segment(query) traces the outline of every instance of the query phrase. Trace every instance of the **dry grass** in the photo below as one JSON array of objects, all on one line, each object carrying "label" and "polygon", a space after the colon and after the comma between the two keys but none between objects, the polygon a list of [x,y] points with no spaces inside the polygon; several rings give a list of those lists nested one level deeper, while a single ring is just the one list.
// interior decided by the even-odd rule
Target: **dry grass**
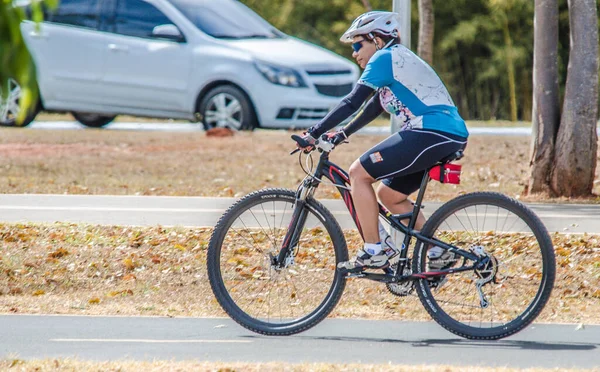
[{"label": "dry grass", "polygon": [[276,371],[302,372],[307,371],[332,372],[368,371],[373,372],[435,372],[439,371],[450,372],[460,372],[464,371],[475,372],[550,372],[567,371],[571,372],[584,371],[592,372],[600,369],[573,369],[555,368],[551,369],[539,368],[530,368],[524,369],[504,367],[494,367],[435,365],[407,366],[386,364],[375,365],[363,364],[341,364],[311,363],[295,364],[278,362],[258,363],[239,363],[188,361],[130,361],[98,362],[69,359],[24,360],[16,359],[0,360],[0,369],[8,369],[16,371],[53,371],[59,369],[63,371],[85,371],[89,370],[100,371],[146,371],[150,372],[159,371],[205,371],[226,372],[243,371],[254,372],[263,371],[267,372]]},{"label": "dry grass", "polygon": [[[304,175],[298,164],[298,157],[287,155],[294,146],[287,131],[260,131],[223,138],[208,137],[203,133],[176,133],[109,131],[95,130],[69,131],[24,130],[11,128],[0,130],[0,193],[112,194],[116,195],[239,196],[264,187],[276,187],[295,188]],[[463,163],[462,182],[460,186],[431,183],[426,200],[447,200],[462,192],[481,190],[501,191],[511,196],[520,196],[528,177],[529,137],[514,137],[472,136]],[[350,144],[340,148],[331,155],[332,160],[347,169],[358,156],[384,138],[380,136],[355,135]],[[337,197],[337,191],[330,187],[321,187],[319,197]],[[595,194],[600,194],[600,167],[594,189]],[[597,203],[600,199],[596,197],[580,201]],[[525,200],[545,200],[542,196]]]},{"label": "dry grass", "polygon": [[[99,314],[182,316],[224,316],[209,287],[206,270],[206,250],[211,231],[206,229],[123,227],[104,227],[66,224],[48,225],[5,225],[0,225],[0,242],[3,248],[0,254],[0,313]],[[538,320],[542,322],[555,322],[600,323],[600,258],[600,235],[576,235],[570,236],[555,234],[553,238],[557,255],[557,278],[553,296]],[[332,314],[333,317],[415,320],[430,319],[415,296],[401,298],[388,293],[383,285],[356,279],[349,282],[342,300]],[[349,246],[356,246],[360,238],[355,231],[346,231]],[[297,260],[310,260],[314,258],[313,252]]]},{"label": "dry grass", "polygon": [[[472,120],[467,122],[467,126],[472,127],[527,127],[531,126],[531,122],[522,121],[492,120],[485,121],[481,120]],[[143,122],[166,123],[178,122],[183,123],[190,122],[185,120],[172,119],[154,118],[138,117],[126,115],[118,115],[114,122]],[[73,121],[75,120],[72,115],[64,113],[41,112],[36,117],[36,121]],[[373,126],[390,126],[390,118],[383,115],[371,124]]]}]

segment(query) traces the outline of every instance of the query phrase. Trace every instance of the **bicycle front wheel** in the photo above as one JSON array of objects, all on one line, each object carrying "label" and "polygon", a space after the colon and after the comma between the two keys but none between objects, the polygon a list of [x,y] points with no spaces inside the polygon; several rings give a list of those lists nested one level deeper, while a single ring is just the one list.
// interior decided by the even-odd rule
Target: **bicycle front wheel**
[{"label": "bicycle front wheel", "polygon": [[345,278],[336,271],[337,262],[348,260],[346,244],[343,233],[335,219],[324,206],[312,198],[308,198],[304,207],[307,215],[303,226],[298,227],[300,234],[292,255],[282,269],[273,265],[273,257],[278,256],[288,229],[293,226],[292,219],[296,205],[295,194],[292,190],[266,189],[248,195],[229,208],[217,224],[209,244],[207,261],[209,278],[212,290],[223,309],[239,324],[252,331],[267,335],[289,335],[309,329],[325,318],[339,301],[345,286]]},{"label": "bicycle front wheel", "polygon": [[[466,338],[487,340],[503,338],[522,330],[538,316],[549,299],[555,278],[555,261],[553,245],[547,230],[539,219],[529,208],[517,201],[499,193],[473,193],[458,197],[441,206],[430,218],[422,229],[423,235],[436,238],[446,243],[486,258],[488,264],[477,269],[450,274],[435,279],[422,279],[417,282],[417,292],[422,303],[434,320],[451,332]],[[430,272],[471,266],[475,263],[446,251],[442,257],[448,261],[436,262],[435,255],[428,255],[429,245],[419,241],[414,250],[413,272]]]}]

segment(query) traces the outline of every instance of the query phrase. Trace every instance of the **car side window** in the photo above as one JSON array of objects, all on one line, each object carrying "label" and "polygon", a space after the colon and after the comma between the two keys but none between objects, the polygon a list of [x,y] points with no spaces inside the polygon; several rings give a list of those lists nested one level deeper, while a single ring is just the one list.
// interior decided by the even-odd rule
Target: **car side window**
[{"label": "car side window", "polygon": [[146,38],[151,38],[154,27],[161,25],[174,24],[163,13],[152,5],[144,1],[138,0],[117,0],[117,7],[114,22],[114,32],[122,35]]},{"label": "car side window", "polygon": [[54,10],[48,12],[46,18],[49,22],[76,26],[94,29],[98,29],[100,6],[100,0],[61,0],[59,6]]}]

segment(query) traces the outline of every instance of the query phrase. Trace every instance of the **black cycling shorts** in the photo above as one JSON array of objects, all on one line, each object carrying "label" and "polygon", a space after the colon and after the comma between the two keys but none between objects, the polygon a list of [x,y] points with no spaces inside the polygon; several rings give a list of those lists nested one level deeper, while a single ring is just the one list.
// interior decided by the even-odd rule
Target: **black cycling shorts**
[{"label": "black cycling shorts", "polygon": [[383,184],[401,193],[408,195],[419,189],[425,171],[447,156],[465,147],[467,142],[466,138],[442,132],[427,130],[414,129],[395,133],[363,154],[360,158],[361,164],[370,175],[377,180],[382,180]]}]

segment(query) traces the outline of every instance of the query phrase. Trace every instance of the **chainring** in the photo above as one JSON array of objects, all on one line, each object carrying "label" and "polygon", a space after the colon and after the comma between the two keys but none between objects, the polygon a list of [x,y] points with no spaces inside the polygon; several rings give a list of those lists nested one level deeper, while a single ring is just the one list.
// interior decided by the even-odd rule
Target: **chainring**
[{"label": "chainring", "polygon": [[[391,294],[401,297],[405,297],[409,295],[413,292],[415,287],[414,280],[408,280],[408,281],[397,283],[386,283],[386,287]],[[407,263],[403,271],[403,275],[407,276],[412,274],[412,270],[410,268],[410,262]]]}]

